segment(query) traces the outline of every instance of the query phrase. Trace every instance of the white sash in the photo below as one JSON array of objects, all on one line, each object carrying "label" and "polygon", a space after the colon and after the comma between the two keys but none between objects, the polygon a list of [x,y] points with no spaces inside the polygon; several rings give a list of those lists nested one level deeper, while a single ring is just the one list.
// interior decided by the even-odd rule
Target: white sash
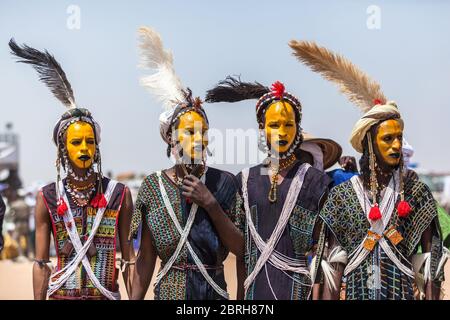
[{"label": "white sash", "polygon": [[249,172],[249,168],[242,170],[242,189],[244,201],[244,207],[246,215],[247,227],[249,228],[250,234],[261,254],[257,261],[253,270],[244,283],[244,287],[246,293],[258,274],[268,261],[275,268],[284,271],[290,271],[310,277],[309,271],[304,262],[286,256],[275,250],[276,247],[288,222],[296,203],[303,184],[304,178],[308,169],[312,166],[308,164],[302,164],[297,171],[295,176],[292,181],[279,219],[267,243],[260,237],[252,220],[248,196],[248,188],[247,184]]},{"label": "white sash", "polygon": [[[380,240],[378,242],[381,248],[395,265],[410,278],[414,278],[414,273],[411,267],[407,266],[397,257],[384,237],[383,233],[388,225],[395,208],[395,205],[399,194],[398,191],[399,188],[398,183],[393,182],[396,177],[395,181],[399,182],[399,171],[397,170],[386,189],[383,199],[380,206],[380,210],[382,214],[382,219],[372,221],[369,217],[370,210],[372,205],[366,193],[361,180],[359,176],[355,176],[351,178],[351,182],[356,193],[362,209],[366,212],[366,217],[371,226],[370,230],[381,236]],[[350,260],[344,271],[344,276],[346,276],[358,267],[371,252],[364,248],[364,243],[367,237],[366,235],[361,244],[349,255]],[[403,257],[399,251],[394,247],[395,251],[406,261],[408,260]]]},{"label": "white sash", "polygon": [[[83,245],[78,234],[76,226],[65,190],[61,181],[60,182],[59,189],[61,193],[60,198],[61,196],[66,203],[68,208],[67,213],[63,217],[65,226],[76,253],[75,257],[62,269],[52,275],[51,278],[59,277],[55,280],[51,280],[47,292],[49,296],[59,289],[76,270],[78,267],[80,262],[82,263],[90,279],[96,288],[106,297],[111,300],[120,300],[120,291],[112,292],[104,288],[93,272],[89,260],[86,256],[86,254],[96,234],[106,208],[97,209],[97,211],[91,231],[87,240]],[[108,204],[117,183],[116,181],[110,180],[104,195]]]},{"label": "white sash", "polygon": [[[156,277],[155,286],[158,284],[171,268],[178,257],[184,245],[186,246],[200,272],[208,283],[212,286],[215,291],[225,299],[229,299],[228,293],[218,286],[209,275],[206,269],[188,241],[188,236],[195,218],[198,207],[197,203],[193,203],[184,230],[181,226],[179,222],[169,198],[161,176],[161,171],[158,171],[157,174],[162,198],[170,217],[181,237],[174,253]],[[204,174],[201,178],[202,183],[205,183],[206,175],[206,169]]]}]

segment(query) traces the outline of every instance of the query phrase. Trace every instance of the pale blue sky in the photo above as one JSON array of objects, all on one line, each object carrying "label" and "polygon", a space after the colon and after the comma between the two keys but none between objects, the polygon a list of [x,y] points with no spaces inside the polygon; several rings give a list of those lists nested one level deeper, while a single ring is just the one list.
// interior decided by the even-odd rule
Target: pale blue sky
[{"label": "pale blue sky", "polygon": [[[54,54],[65,70],[74,90],[79,105],[90,109],[102,126],[102,149],[105,171],[134,171],[148,173],[169,165],[165,153],[165,146],[158,135],[158,116],[162,108],[137,82],[142,73],[138,68],[137,30],[140,25],[152,26],[162,35],[165,45],[173,51],[176,69],[184,84],[192,88],[195,94],[203,96],[205,91],[228,74],[240,74],[244,80],[256,80],[268,85],[277,80],[284,82],[288,90],[299,97],[304,107],[303,127],[317,136],[332,137],[342,145],[345,154],[355,154],[348,142],[350,131],[360,113],[330,84],[295,60],[287,44],[290,39],[313,40],[343,54],[380,82],[387,97],[397,102],[406,122],[406,136],[416,150],[415,160],[423,169],[450,170],[450,85],[450,18],[450,1],[320,1],[235,1],[127,1],[19,1],[1,0],[0,5],[0,102],[1,109],[0,127],[11,120],[21,137],[21,170],[25,182],[54,179],[55,148],[51,141],[51,129],[65,109],[38,80],[35,71],[28,66],[14,63],[7,44],[11,37],[40,49],[47,49]],[[212,127],[224,130],[228,128],[256,128],[253,100],[236,104],[206,105]],[[69,30],[66,25],[69,15],[66,11],[69,5],[78,5],[81,11],[81,30]],[[381,30],[368,30],[366,23],[369,16],[366,11],[370,5],[377,5],[381,10]],[[244,166],[223,167],[235,172]]]}]

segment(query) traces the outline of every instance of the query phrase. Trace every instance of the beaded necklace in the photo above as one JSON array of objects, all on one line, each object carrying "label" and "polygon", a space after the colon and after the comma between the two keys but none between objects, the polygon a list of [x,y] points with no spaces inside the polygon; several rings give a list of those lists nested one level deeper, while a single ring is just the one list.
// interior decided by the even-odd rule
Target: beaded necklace
[{"label": "beaded necklace", "polygon": [[271,187],[268,196],[268,198],[271,203],[275,203],[277,200],[277,191],[278,177],[280,172],[290,167],[294,164],[297,159],[294,153],[286,159],[286,160],[281,163],[280,164],[278,160],[274,162],[270,161],[270,166],[272,174],[270,179],[271,181]]},{"label": "beaded necklace", "polygon": [[85,186],[80,187],[75,185],[68,179],[66,185],[66,189],[70,196],[74,202],[76,204],[82,207],[86,206],[94,193],[96,188],[96,181],[94,181]]}]

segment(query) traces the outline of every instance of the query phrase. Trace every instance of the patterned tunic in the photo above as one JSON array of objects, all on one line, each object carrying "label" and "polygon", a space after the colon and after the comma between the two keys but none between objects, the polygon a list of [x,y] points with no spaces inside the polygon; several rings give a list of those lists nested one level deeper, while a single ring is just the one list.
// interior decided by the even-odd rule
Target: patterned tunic
[{"label": "patterned tunic", "polygon": [[[136,202],[136,207],[133,215],[132,234],[136,234],[143,215],[146,223],[144,227],[148,227],[151,232],[152,242],[157,254],[162,261],[161,268],[166,264],[173,254],[179,242],[180,235],[169,215],[162,198],[157,175],[153,173],[145,178],[140,188]],[[222,299],[209,284],[197,268],[193,267],[195,263],[187,249],[185,244],[172,267],[155,288],[155,299],[170,300],[189,300]],[[226,286],[223,269],[223,263],[229,252],[223,245],[206,211],[199,206],[188,238],[189,242],[212,278],[220,287],[226,291]],[[238,227],[241,223],[231,210],[236,200],[237,188],[235,177],[227,172],[212,168],[207,169],[205,185],[211,192],[227,215]],[[161,177],[171,203],[182,228],[185,227],[191,206],[181,194],[179,187],[170,180],[163,171]],[[190,265],[194,268],[185,268]]]},{"label": "patterned tunic", "polygon": [[[443,273],[436,274],[437,264],[442,254],[442,248],[440,239],[436,205],[430,190],[423,182],[410,180],[404,185],[405,199],[411,205],[412,211],[407,218],[399,218],[396,207],[387,226],[398,225],[397,230],[404,238],[396,247],[401,254],[397,253],[390,241],[387,241],[392,250],[405,265],[409,265],[411,256],[416,253],[423,232],[431,225],[433,230],[431,264],[431,272],[433,279],[442,280]],[[346,279],[346,300],[397,300],[414,299],[413,292],[413,280],[404,274],[387,256],[377,243],[374,249],[358,267],[349,274]],[[361,206],[351,181],[347,181],[337,186],[331,190],[327,200],[320,214],[328,228],[325,233],[331,231],[339,244],[349,254],[355,250],[362,242],[371,227]],[[401,255],[407,259],[406,262]]]},{"label": "patterned tunic", "polygon": [[[328,190],[331,179],[317,169],[309,168],[306,174],[301,190],[287,226],[278,243],[275,250],[289,257],[304,261],[307,266],[307,253],[311,250],[314,243],[313,238],[313,232],[318,217],[320,201]],[[290,170],[277,189],[277,201],[273,204],[269,202],[268,195],[270,188],[269,176],[261,173],[262,165],[250,168],[248,180],[248,189],[249,205],[254,225],[263,240],[267,241],[273,231],[278,220],[291,183],[300,165],[299,161]],[[308,298],[311,282],[308,278],[300,274],[285,273],[266,263],[247,292],[246,299],[251,300],[272,300],[276,298],[280,300],[304,300]],[[246,246],[245,251],[245,262],[248,275],[252,272],[260,254],[246,226],[245,231]],[[238,215],[245,219],[245,213],[242,202],[235,209]],[[241,188],[242,176],[240,172],[237,177]]]},{"label": "patterned tunic", "polygon": [[[115,266],[116,250],[116,240],[117,234],[119,213],[125,192],[125,185],[118,183],[113,192],[98,229],[93,241],[96,250],[96,254],[89,258],[92,270],[102,285],[108,290],[114,292],[118,292],[117,276],[118,278],[118,271]],[[41,191],[50,216],[57,255],[58,262],[56,271],[63,269],[74,257],[76,253],[74,248],[68,257],[62,251],[69,238],[63,219],[57,214],[55,182],[44,187]],[[81,263],[73,275],[67,280],[65,284],[50,297],[52,299],[107,299],[101,293],[93,284]],[[85,234],[87,238],[91,231],[97,210],[89,205],[83,208],[75,205],[71,197],[68,197],[70,205],[79,235]],[[110,180],[107,178],[103,178],[103,190],[105,190]],[[82,243],[86,239],[80,236]]]}]

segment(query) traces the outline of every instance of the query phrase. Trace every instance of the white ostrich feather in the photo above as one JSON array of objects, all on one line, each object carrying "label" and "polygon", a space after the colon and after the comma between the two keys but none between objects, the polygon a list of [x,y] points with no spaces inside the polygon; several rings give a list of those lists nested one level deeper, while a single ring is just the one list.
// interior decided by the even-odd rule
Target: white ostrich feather
[{"label": "white ostrich feather", "polygon": [[158,100],[162,102],[165,109],[168,110],[172,109],[180,102],[184,101],[184,91],[183,86],[174,69],[172,53],[164,48],[160,35],[154,30],[148,27],[140,27],[138,33],[140,38],[141,60],[140,66],[147,69],[155,70],[156,72],[150,75],[145,76],[140,79],[140,84],[149,90]]}]

